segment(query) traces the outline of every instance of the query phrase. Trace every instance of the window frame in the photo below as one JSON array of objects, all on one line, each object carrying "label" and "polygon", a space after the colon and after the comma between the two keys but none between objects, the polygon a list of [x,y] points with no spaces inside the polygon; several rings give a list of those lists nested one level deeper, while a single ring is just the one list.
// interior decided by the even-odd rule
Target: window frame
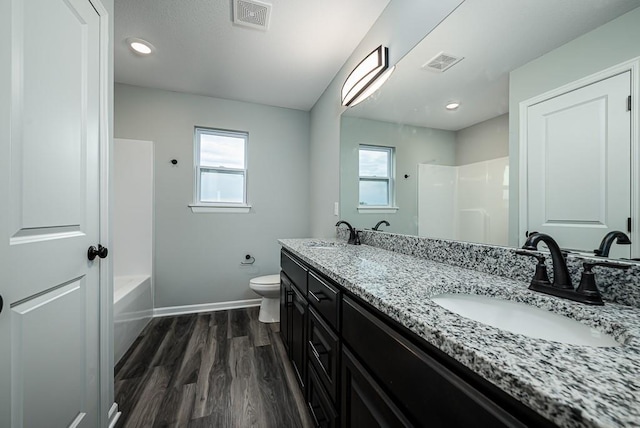
[{"label": "window frame", "polygon": [[[194,203],[189,205],[194,213],[215,212],[227,212],[248,213],[251,207],[248,203],[247,187],[248,179],[248,145],[249,133],[245,131],[239,131],[197,126],[194,129],[194,192],[193,197]],[[208,135],[239,138],[244,141],[244,157],[243,162],[244,168],[213,167],[201,165],[201,135]],[[202,172],[208,171],[226,174],[241,175],[243,178],[243,202],[209,202],[201,200],[201,180]]]},{"label": "window frame", "polygon": [[[398,209],[395,205],[395,147],[389,146],[382,146],[366,144],[358,144],[358,212],[376,212],[381,213],[388,212],[395,213]],[[360,175],[360,151],[364,149],[370,151],[378,151],[388,153],[387,160],[387,165],[388,175],[384,177],[378,176],[370,176]],[[362,181],[377,182],[386,182],[388,205],[362,205],[360,195],[360,184]]]}]

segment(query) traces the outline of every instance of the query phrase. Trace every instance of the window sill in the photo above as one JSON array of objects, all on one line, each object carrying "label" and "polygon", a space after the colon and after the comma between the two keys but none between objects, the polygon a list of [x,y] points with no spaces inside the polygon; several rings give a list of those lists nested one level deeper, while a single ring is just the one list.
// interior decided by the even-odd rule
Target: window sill
[{"label": "window sill", "polygon": [[240,205],[242,204],[234,205],[202,205],[192,204],[188,206],[190,207],[193,213],[249,213],[252,205]]},{"label": "window sill", "polygon": [[366,206],[368,207],[359,206],[357,209],[359,213],[377,213],[375,214],[382,213],[396,213],[399,209],[399,207],[395,207],[381,206],[378,207],[374,206]]}]

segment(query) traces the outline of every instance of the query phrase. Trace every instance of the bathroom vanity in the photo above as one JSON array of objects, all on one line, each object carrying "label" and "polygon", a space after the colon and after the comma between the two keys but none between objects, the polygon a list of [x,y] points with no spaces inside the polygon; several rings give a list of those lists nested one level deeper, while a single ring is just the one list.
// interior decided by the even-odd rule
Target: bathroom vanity
[{"label": "bathroom vanity", "polygon": [[[640,309],[608,302],[604,307],[591,307],[529,291],[525,282],[367,246],[348,245],[341,240],[283,239],[281,257],[281,335],[313,419],[321,427],[381,426],[628,426],[640,423]],[[620,345],[615,347],[580,346],[533,338],[513,333],[462,317],[437,305],[430,298],[445,293],[469,293],[526,303],[574,319],[614,338]]]}]

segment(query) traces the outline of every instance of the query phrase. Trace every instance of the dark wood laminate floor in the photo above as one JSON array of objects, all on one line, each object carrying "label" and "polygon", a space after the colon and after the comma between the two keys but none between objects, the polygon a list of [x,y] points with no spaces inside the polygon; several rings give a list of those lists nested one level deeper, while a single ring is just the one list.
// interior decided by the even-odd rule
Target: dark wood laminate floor
[{"label": "dark wood laminate floor", "polygon": [[278,333],[278,324],[263,324],[258,321],[258,308],[251,308],[153,319],[115,368],[115,398],[122,414],[116,426],[120,428],[129,427],[263,427],[267,428],[306,427],[312,426]]}]

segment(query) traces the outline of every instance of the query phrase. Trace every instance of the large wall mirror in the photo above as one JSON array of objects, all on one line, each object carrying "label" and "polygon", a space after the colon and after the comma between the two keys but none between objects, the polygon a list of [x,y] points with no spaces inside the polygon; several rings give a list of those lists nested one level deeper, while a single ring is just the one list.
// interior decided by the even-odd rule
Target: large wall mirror
[{"label": "large wall mirror", "polygon": [[[631,185],[633,136],[638,119],[626,111],[627,94],[637,89],[638,67],[627,64],[630,71],[617,85],[627,122],[598,124],[599,117],[611,117],[610,106],[617,103],[609,93],[587,94],[585,98],[564,101],[574,107],[537,108],[546,102],[545,93],[557,103],[558,95],[579,93],[577,89],[612,76],[596,74],[607,69],[612,75],[623,75],[625,64],[640,57],[640,44],[626,39],[640,40],[640,4],[634,0],[467,0],[405,56],[384,86],[370,98],[343,113],[341,120],[341,178],[340,199],[341,217],[359,228],[371,228],[384,219],[391,224],[380,229],[396,233],[510,246],[521,245],[530,220],[539,214],[544,218],[539,229],[558,238],[560,246],[585,253],[597,248],[607,229],[599,223],[627,232],[627,221],[639,201],[631,194],[638,189]],[[608,127],[623,130],[629,143],[621,153],[608,153],[610,142],[615,136],[602,133]],[[533,119],[544,122],[543,135],[553,132],[540,148],[533,149]],[[613,245],[610,256],[623,258],[640,257],[634,246]],[[629,171],[617,178],[607,176],[625,163]],[[564,234],[559,225],[574,232],[580,239]],[[532,162],[545,163],[542,168],[531,168]],[[572,123],[565,122],[575,113]]]}]

